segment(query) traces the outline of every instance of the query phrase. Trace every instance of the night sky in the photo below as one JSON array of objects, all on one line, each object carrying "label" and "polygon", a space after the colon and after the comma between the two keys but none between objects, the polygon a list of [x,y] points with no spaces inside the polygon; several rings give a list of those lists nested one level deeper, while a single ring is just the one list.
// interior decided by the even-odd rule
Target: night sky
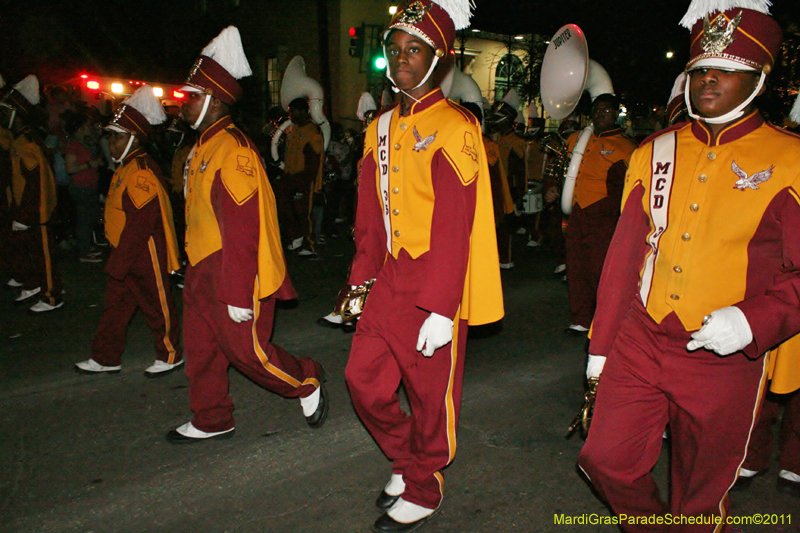
[{"label": "night sky", "polygon": [[[35,70],[45,82],[53,82],[80,68],[141,79],[156,79],[163,82],[180,82],[199,51],[226,23],[219,17],[201,16],[197,0],[140,0],[136,1],[102,0],[67,1],[63,0],[0,1],[0,73],[11,82]],[[505,34],[536,33],[548,39],[564,24],[577,23],[587,35],[590,56],[608,70],[618,93],[624,93],[632,100],[665,101],[673,81],[687,60],[688,31],[677,24],[688,6],[689,0],[619,0],[602,2],[595,0],[478,0],[472,27]],[[800,0],[776,0],[772,12],[785,29],[800,23]],[[666,58],[667,50],[676,53],[672,60]],[[49,72],[42,72],[43,63],[49,66]]]}]

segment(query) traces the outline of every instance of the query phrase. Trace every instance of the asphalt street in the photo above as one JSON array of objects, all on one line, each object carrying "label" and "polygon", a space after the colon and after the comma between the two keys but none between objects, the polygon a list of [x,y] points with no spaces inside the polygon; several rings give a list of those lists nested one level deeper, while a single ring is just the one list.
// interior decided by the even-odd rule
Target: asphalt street
[{"label": "asphalt street", "polygon": [[[12,304],[15,293],[7,288],[0,292],[0,531],[26,533],[363,533],[379,515],[372,503],[390,476],[390,466],[353,412],[343,377],[351,339],[347,333],[318,326],[314,321],[328,312],[347,272],[351,245],[341,238],[321,247],[319,261],[288,256],[289,271],[301,297],[278,311],[274,341],[296,355],[314,357],[326,366],[331,409],[326,425],[314,431],[306,426],[299,403],[264,391],[231,369],[231,393],[236,405],[236,435],[233,439],[179,446],[166,442],[164,433],[190,419],[186,377],[181,371],[159,379],[146,379],[142,372],[154,359],[151,335],[141,315],[131,325],[121,374],[90,376],[74,373],[73,363],[89,358],[89,346],[101,313],[104,283],[102,264],[83,264],[67,252],[58,252],[65,292],[65,308],[43,316],[31,316]],[[564,335],[568,320],[565,282],[552,274],[556,260],[545,250],[528,248],[518,236],[514,269],[502,272],[507,317],[497,324],[470,329],[457,458],[445,472],[445,497],[440,512],[419,530],[428,533],[460,532],[617,531],[616,526],[558,525],[555,517],[610,516],[575,468],[582,441],[578,435],[566,440],[566,428],[582,402],[586,340]],[[776,464],[768,475],[756,479],[747,491],[732,494],[735,516],[773,512],[783,523],[767,526],[740,526],[737,531],[800,532],[800,500],[775,491]],[[655,471],[665,494],[668,442]]]}]

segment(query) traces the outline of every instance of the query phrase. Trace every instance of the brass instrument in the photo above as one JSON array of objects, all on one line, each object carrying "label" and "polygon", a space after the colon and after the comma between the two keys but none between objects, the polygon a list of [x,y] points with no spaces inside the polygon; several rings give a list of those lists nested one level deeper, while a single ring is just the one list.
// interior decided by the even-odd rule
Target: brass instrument
[{"label": "brass instrument", "polygon": [[595,401],[600,378],[598,377],[593,377],[588,379],[588,388],[584,395],[584,403],[581,409],[575,417],[568,429],[567,437],[571,436],[580,425],[583,437],[586,438],[588,433],[593,413],[593,409]]},{"label": "brass instrument", "polygon": [[567,149],[566,145],[558,134],[552,134],[543,140],[544,149],[547,159],[547,163],[543,175],[543,180],[552,180],[561,190],[569,161],[570,153]]},{"label": "brass instrument", "polygon": [[338,298],[335,306],[334,313],[339,315],[345,322],[349,322],[358,318],[363,311],[367,297],[375,281],[376,280],[372,279],[367,281],[363,284],[350,289]]}]

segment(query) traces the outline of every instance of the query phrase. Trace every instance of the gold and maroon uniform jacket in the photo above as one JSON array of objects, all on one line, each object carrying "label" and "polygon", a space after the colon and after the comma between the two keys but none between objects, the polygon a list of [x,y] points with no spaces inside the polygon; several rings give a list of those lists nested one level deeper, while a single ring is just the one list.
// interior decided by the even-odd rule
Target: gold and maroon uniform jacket
[{"label": "gold and maroon uniform jacket", "polygon": [[746,316],[755,340],[743,350],[747,356],[755,358],[800,331],[800,238],[796,235],[800,224],[800,137],[766,123],[757,110],[721,130],[715,139],[704,122],[681,123],[651,137],[633,154],[625,185],[622,214],[604,266],[593,327],[590,353],[606,356],[632,299],[640,297],[652,319],[659,324],[669,313],[675,313],[687,332],[699,329],[706,314],[727,306],[737,306]]},{"label": "gold and maroon uniform jacket", "polygon": [[[577,205],[584,209],[602,201],[602,203],[594,206],[593,211],[618,212],[623,189],[625,176],[631,156],[637,145],[618,127],[598,135],[592,134],[586,147],[576,180],[572,202],[573,206]],[[572,153],[581,131],[572,134],[568,140],[568,150]]]},{"label": "gold and maroon uniform jacket", "polygon": [[321,190],[322,184],[322,172],[324,160],[324,143],[320,128],[313,121],[309,121],[303,125],[292,124],[287,134],[287,139],[284,172],[289,175],[305,174],[312,186],[311,192],[317,192]]},{"label": "gold and maroon uniform jacket", "polygon": [[[398,106],[385,111],[391,115],[388,137],[378,138],[379,117],[372,121],[366,133],[364,155],[360,172],[358,209],[355,228],[356,250],[349,283],[359,285],[377,275],[388,254],[397,259],[402,252],[415,259],[426,254],[427,284],[421,288],[417,307],[454,319],[465,319],[470,324],[490,323],[503,317],[503,308],[490,181],[480,126],[470,112],[443,97],[441,90],[437,88],[412,105],[409,116],[400,116]],[[388,182],[382,185],[380,164],[384,166]]]},{"label": "gold and maroon uniform jacket", "polygon": [[178,147],[173,156],[171,163],[171,190],[170,192],[183,195],[184,191],[184,169],[186,161],[193,147],[192,145],[187,144]]},{"label": "gold and maroon uniform jacket", "polygon": [[287,281],[286,289],[278,296],[290,298],[296,295],[288,280],[279,232],[274,195],[257,150],[251,140],[234,125],[230,117],[226,115],[201,134],[187,162],[186,211],[186,237],[185,248],[190,264],[195,267],[212,254],[221,253],[220,270],[214,274],[218,280],[214,288],[220,301],[240,308],[252,308],[254,297],[262,299],[273,295]]},{"label": "gold and maroon uniform jacket", "polygon": [[13,201],[11,208],[11,216],[13,220],[28,226],[40,225],[48,223],[55,209],[57,202],[56,185],[51,165],[45,154],[43,146],[30,131],[24,131],[13,141],[11,154],[12,166],[12,181],[11,186]]},{"label": "gold and maroon uniform jacket", "polygon": [[500,153],[498,144],[488,136],[484,136],[483,139],[487,157],[487,161],[492,187],[493,202],[496,218],[503,214],[509,214],[514,212],[514,204],[512,199],[505,169],[500,160]]},{"label": "gold and maroon uniform jacket", "polygon": [[524,138],[519,135],[516,131],[512,130],[500,135],[497,141],[499,149],[501,164],[511,191],[512,198],[519,198],[527,191],[526,152],[526,143]]},{"label": "gold and maroon uniform jacket", "polygon": [[129,269],[150,245],[165,247],[167,264],[160,266],[169,273],[180,268],[177,255],[177,246],[173,221],[173,215],[167,192],[159,176],[160,171],[156,163],[141,147],[126,157],[112,178],[106,200],[104,213],[106,238],[114,248],[105,270],[116,279],[124,279]]}]

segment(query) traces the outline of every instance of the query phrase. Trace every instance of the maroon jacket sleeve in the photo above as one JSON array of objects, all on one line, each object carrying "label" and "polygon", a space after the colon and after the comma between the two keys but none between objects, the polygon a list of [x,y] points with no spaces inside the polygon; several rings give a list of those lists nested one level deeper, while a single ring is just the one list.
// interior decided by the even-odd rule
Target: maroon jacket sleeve
[{"label": "maroon jacket sleeve", "polygon": [[222,241],[220,271],[215,289],[217,299],[226,304],[236,307],[253,309],[254,285],[258,268],[259,218],[259,196],[257,190],[245,201],[240,205],[236,203],[227,191],[218,171],[211,189],[211,201],[218,223]]},{"label": "maroon jacket sleeve", "polygon": [[359,174],[358,197],[355,226],[355,244],[356,250],[348,280],[349,285],[362,285],[365,281],[375,278],[382,266],[388,253],[386,241],[386,236],[376,184],[375,174],[377,170],[374,154],[371,152],[364,157]]},{"label": "maroon jacket sleeve", "polygon": [[[755,260],[749,261],[746,286],[767,287],[761,294],[745,295],[745,300],[735,305],[745,314],[753,335],[753,341],[743,351],[748,357],[756,358],[800,331],[800,240],[796,234],[800,225],[800,208],[793,191],[787,189],[775,196],[748,248],[748,255]],[[764,263],[771,261],[782,266],[779,276],[774,276],[772,268],[764,268]]]},{"label": "maroon jacket sleeve", "polygon": [[427,268],[426,282],[421,291],[416,305],[422,309],[453,319],[461,301],[469,256],[470,238],[476,203],[477,179],[465,186],[443,152],[439,149],[432,160],[432,181],[435,199],[431,227],[430,250],[424,254]]},{"label": "maroon jacket sleeve", "polygon": [[111,277],[118,280],[123,280],[129,272],[131,265],[135,263],[142,254],[147,253],[148,239],[161,227],[162,221],[160,205],[156,195],[140,208],[137,208],[131,199],[126,189],[122,197],[122,206],[125,213],[125,225],[121,233],[118,246],[112,250],[105,271]]},{"label": "maroon jacket sleeve", "polygon": [[608,356],[613,342],[626,314],[638,292],[639,273],[648,249],[646,238],[650,228],[647,217],[642,208],[642,199],[646,189],[639,183],[629,194],[616,228],[615,233],[606,256],[597,295],[597,306],[593,320],[589,353],[593,355]]}]

